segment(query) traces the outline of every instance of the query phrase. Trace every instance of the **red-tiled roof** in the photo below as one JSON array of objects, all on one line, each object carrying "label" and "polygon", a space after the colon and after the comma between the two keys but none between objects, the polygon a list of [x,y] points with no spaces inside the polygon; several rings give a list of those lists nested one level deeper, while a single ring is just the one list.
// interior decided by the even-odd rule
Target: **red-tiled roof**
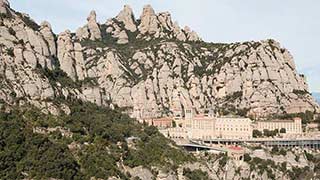
[{"label": "red-tiled roof", "polygon": [[228,148],[232,150],[238,150],[236,151],[242,150],[242,148],[238,146],[232,146]]}]

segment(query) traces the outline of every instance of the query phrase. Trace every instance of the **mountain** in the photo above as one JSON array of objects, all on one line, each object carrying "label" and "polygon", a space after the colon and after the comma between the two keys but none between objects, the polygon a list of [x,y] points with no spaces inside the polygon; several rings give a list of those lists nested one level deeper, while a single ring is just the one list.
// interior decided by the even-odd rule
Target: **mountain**
[{"label": "mountain", "polygon": [[[289,113],[318,110],[318,106],[309,93],[307,85],[302,75],[297,74],[293,60],[289,52],[273,40],[226,44],[206,43],[193,31],[188,28],[181,29],[177,23],[173,23],[169,13],[155,13],[151,6],[145,6],[140,19],[135,19],[130,6],[125,6],[118,16],[100,24],[96,20],[96,12],[91,12],[85,25],[74,33],[68,30],[57,35],[53,33],[48,22],[37,24],[27,15],[11,9],[8,0],[0,0],[0,166],[0,179],[111,179],[219,179],[226,176],[236,179],[291,179],[318,176],[319,159],[303,151],[278,152],[274,149],[274,156],[266,154],[267,159],[246,155],[240,169],[235,160],[224,154],[199,154],[195,156],[188,153],[166,138],[154,127],[139,123],[127,115],[162,116],[171,115],[187,108],[194,108],[200,113],[212,108],[217,112],[228,113],[267,115],[277,113]],[[269,153],[267,149],[261,149],[261,152]],[[286,168],[289,161],[291,170]]]},{"label": "mountain", "polygon": [[313,91],[312,95],[316,100],[319,105],[320,103],[320,93],[314,92]]},{"label": "mountain", "polygon": [[[0,33],[1,53],[0,71],[1,83],[0,98],[3,102],[11,104],[20,104],[29,103],[55,114],[65,110],[54,101],[58,98],[76,98],[102,105],[107,105],[111,104],[126,108],[128,113],[135,117],[139,116],[150,117],[166,116],[178,113],[188,108],[194,108],[198,114],[211,109],[221,113],[232,113],[264,116],[272,114],[293,113],[318,110],[318,106],[308,91],[308,87],[303,75],[298,74],[291,54],[274,40],[225,44],[204,42],[197,34],[188,27],[180,28],[177,23],[173,23],[168,12],[156,14],[150,5],[145,6],[140,19],[135,19],[130,7],[126,6],[115,18],[108,19],[105,23],[97,23],[96,14],[93,10],[87,18],[87,24],[80,28],[74,33],[68,30],[57,35],[53,33],[49,22],[44,22],[39,25],[32,20],[29,16],[10,9],[6,1],[2,1],[1,10],[1,29]],[[75,82],[77,86],[69,86]]]}]

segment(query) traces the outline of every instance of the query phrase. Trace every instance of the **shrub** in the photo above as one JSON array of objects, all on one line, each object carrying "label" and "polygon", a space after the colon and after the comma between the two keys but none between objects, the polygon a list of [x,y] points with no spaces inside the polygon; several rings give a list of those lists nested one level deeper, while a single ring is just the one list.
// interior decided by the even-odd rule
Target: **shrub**
[{"label": "shrub", "polygon": [[252,158],[251,158],[249,154],[245,153],[244,156],[244,161],[247,162],[251,161]]},{"label": "shrub", "polygon": [[314,159],[315,159],[313,155],[305,151],[305,155],[307,160],[310,161],[314,161]]},{"label": "shrub", "polygon": [[16,33],[11,26],[8,30],[11,35],[15,36],[16,34]]},{"label": "shrub", "polygon": [[280,133],[286,133],[286,129],[285,128],[281,128],[280,131]]},{"label": "shrub", "polygon": [[187,177],[188,180],[209,180],[209,177],[207,172],[203,172],[202,170],[198,169],[192,171],[188,168],[184,168],[183,171],[183,175]]},{"label": "shrub", "polygon": [[14,57],[14,49],[12,48],[8,48],[7,47],[6,52],[9,56]]},{"label": "shrub", "polygon": [[254,129],[253,132],[253,137],[255,138],[262,137],[262,132],[258,130]]},{"label": "shrub", "polygon": [[278,146],[273,146],[275,147],[272,147],[271,153],[273,153],[274,154],[279,152],[279,150]]}]

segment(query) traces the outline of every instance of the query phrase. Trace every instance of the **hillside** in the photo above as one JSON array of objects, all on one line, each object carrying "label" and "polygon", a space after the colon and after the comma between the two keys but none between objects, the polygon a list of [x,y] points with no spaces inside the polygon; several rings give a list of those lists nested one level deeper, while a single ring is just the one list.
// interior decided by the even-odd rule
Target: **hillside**
[{"label": "hillside", "polygon": [[277,150],[270,160],[247,156],[241,169],[237,166],[235,161],[222,154],[217,155],[204,153],[197,156],[191,155],[166,138],[154,127],[141,124],[128,116],[139,117],[170,116],[188,108],[195,108],[198,113],[212,109],[222,114],[233,114],[266,116],[273,114],[293,113],[320,110],[308,90],[308,86],[303,76],[297,73],[293,59],[289,52],[274,40],[225,44],[204,42],[196,33],[188,28],[180,28],[177,23],[173,23],[168,12],[156,14],[151,6],[145,6],[140,19],[135,18],[130,7],[126,6],[117,16],[102,23],[96,22],[96,15],[93,10],[87,19],[87,23],[76,32],[66,31],[59,34],[54,34],[49,23],[45,21],[39,25],[26,14],[11,9],[8,0],[0,0],[0,166],[0,179],[88,179],[92,180],[141,179],[189,179],[219,179],[226,175],[235,179],[289,179],[319,176],[320,166],[320,158],[303,151],[293,150],[287,154],[280,154]]}]

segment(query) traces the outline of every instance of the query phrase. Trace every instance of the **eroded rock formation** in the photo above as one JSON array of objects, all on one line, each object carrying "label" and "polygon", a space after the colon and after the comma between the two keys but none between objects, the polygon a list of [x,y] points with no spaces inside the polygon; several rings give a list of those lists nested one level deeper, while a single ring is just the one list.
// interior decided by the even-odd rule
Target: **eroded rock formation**
[{"label": "eroded rock formation", "polygon": [[[96,14],[93,10],[87,19],[87,24],[73,33],[67,30],[56,36],[52,31],[49,22],[43,22],[40,26],[27,16],[10,9],[8,2],[2,0],[0,4],[1,18],[0,36],[1,52],[0,71],[1,80],[0,98],[6,102],[13,103],[20,99],[37,104],[46,104],[58,97],[69,98],[70,96],[90,101],[102,105],[115,104],[121,107],[128,107],[133,115],[149,117],[172,115],[176,111],[182,111],[187,108],[194,108],[198,114],[212,108],[219,113],[224,109],[231,111],[262,116],[287,112],[292,113],[308,111],[318,111],[319,107],[309,93],[307,84],[303,75],[298,74],[292,57],[289,52],[274,40],[225,44],[213,43],[207,43],[201,40],[197,34],[189,28],[180,28],[177,22],[173,23],[169,12],[157,13],[149,5],[145,6],[140,19],[136,20],[130,7],[126,6],[117,16],[102,23],[96,22]],[[65,72],[67,77],[62,76]],[[68,82],[71,77],[72,81]]]}]

